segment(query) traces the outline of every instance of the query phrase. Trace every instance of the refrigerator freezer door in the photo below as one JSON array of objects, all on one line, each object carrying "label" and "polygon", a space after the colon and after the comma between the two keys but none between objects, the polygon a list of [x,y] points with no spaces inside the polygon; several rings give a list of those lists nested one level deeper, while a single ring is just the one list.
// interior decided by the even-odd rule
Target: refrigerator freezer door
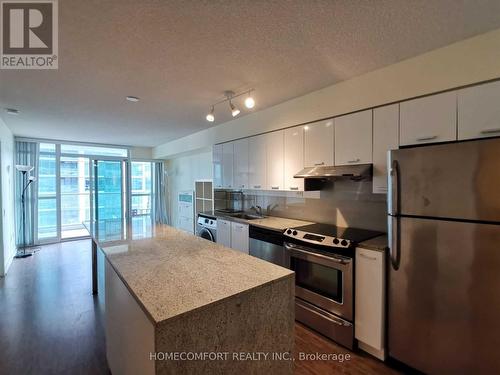
[{"label": "refrigerator freezer door", "polygon": [[[392,151],[390,156],[392,169],[389,195],[390,199],[389,209],[394,207],[393,201],[399,196],[399,214],[406,215],[466,220],[496,222],[500,222],[500,138],[411,148]],[[398,177],[399,183],[395,181]]]},{"label": "refrigerator freezer door", "polygon": [[[428,374],[460,373],[500,373],[500,357],[497,352],[500,345],[499,319],[500,303],[500,225],[467,223],[401,217],[399,223],[401,238],[397,271],[389,262],[388,323],[388,347],[390,356]],[[395,231],[397,218],[392,218]]]}]

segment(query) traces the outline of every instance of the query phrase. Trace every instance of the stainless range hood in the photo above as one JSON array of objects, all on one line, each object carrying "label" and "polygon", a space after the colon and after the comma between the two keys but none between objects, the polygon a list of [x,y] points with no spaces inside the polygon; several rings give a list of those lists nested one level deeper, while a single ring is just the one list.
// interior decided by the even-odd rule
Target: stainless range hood
[{"label": "stainless range hood", "polygon": [[331,179],[340,178],[362,179],[372,176],[372,164],[361,164],[359,165],[333,166],[322,166],[307,167],[302,170],[293,176],[295,178],[327,178]]}]

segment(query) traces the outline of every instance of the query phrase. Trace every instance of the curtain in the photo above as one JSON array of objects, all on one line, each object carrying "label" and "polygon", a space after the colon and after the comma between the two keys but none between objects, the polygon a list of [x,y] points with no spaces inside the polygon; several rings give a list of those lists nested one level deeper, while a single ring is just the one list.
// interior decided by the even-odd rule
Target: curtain
[{"label": "curtain", "polygon": [[[16,220],[16,245],[19,247],[23,245],[23,240],[22,205],[21,198],[23,190],[28,182],[30,176],[37,178],[38,174],[39,144],[35,142],[16,141],[16,154],[15,161],[16,165],[29,165],[35,168],[31,171],[24,174],[16,169],[15,188],[15,198],[16,202],[15,206]],[[38,183],[34,180],[25,191],[25,243],[27,247],[35,244],[35,217],[37,210]]]},{"label": "curtain", "polygon": [[169,224],[168,216],[167,212],[167,201],[168,197],[167,190],[167,183],[165,167],[163,162],[154,162],[154,184],[155,204],[154,217],[155,223],[160,224]]}]

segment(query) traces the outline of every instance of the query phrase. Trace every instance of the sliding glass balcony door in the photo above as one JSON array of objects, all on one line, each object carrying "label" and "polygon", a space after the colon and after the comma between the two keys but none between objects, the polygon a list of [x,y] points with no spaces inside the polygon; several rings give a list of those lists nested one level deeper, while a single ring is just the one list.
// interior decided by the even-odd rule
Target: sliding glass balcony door
[{"label": "sliding glass balcony door", "polygon": [[60,157],[60,175],[61,217],[61,238],[65,239],[85,236],[89,234],[82,223],[91,220],[90,193],[90,177],[89,158],[85,157]]},{"label": "sliding glass balcony door", "polygon": [[127,163],[123,161],[111,160],[93,160],[94,184],[93,189],[93,196],[95,219],[101,225],[105,225],[107,233],[117,232],[117,234],[122,233],[125,225],[126,209],[127,204],[126,199],[126,171]]},{"label": "sliding glass balcony door", "polygon": [[106,221],[106,225],[111,226],[117,230],[122,230],[130,202],[127,199],[128,151],[124,149],[70,144],[40,143],[37,175],[38,179],[37,183],[38,193],[36,223],[35,221],[36,238],[38,243],[51,243],[63,240],[89,236],[83,224],[84,221],[97,220]]}]

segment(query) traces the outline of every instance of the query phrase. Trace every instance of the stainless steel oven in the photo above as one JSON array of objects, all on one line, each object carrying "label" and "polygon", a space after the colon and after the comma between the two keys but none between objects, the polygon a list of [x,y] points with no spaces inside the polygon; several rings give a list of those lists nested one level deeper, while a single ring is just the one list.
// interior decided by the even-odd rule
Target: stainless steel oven
[{"label": "stainless steel oven", "polygon": [[353,320],[353,258],[332,253],[325,254],[319,253],[313,249],[292,243],[285,243],[285,247],[289,252],[291,269],[295,271],[296,289],[295,287],[296,296],[316,306],[329,312],[351,321]]},{"label": "stainless steel oven", "polygon": [[357,242],[379,235],[381,233],[357,228],[343,228],[325,224],[313,224],[296,228],[289,228],[283,233],[285,239],[284,245],[290,260],[290,268],[295,271],[295,308],[297,320],[350,349],[354,347],[354,279],[354,249]]}]

